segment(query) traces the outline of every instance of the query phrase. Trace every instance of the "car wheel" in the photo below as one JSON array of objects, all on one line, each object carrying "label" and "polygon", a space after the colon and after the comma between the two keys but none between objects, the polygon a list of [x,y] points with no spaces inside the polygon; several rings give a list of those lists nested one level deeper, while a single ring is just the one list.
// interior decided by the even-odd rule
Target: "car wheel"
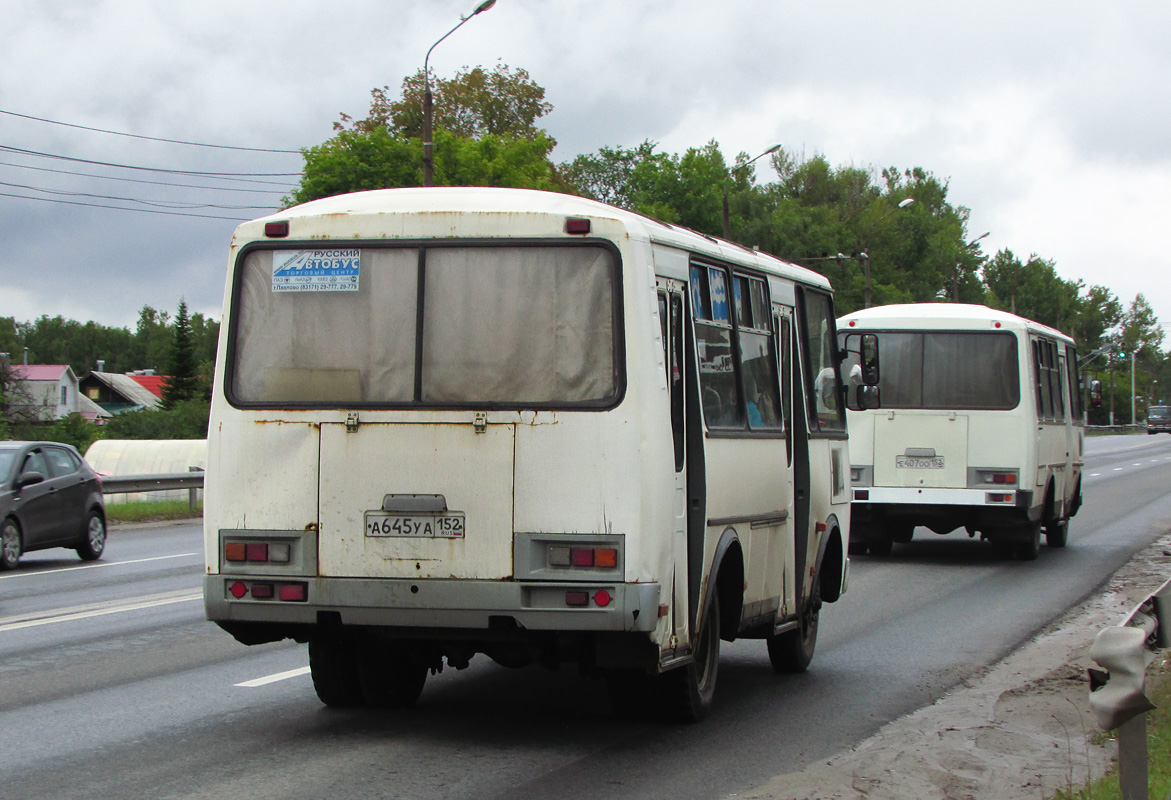
[{"label": "car wheel", "polygon": [[22,553],[22,546],[21,533],[14,520],[6,519],[0,529],[0,569],[7,570],[15,569]]},{"label": "car wheel", "polygon": [[103,516],[96,510],[91,510],[86,518],[82,543],[76,548],[79,555],[84,561],[91,561],[99,559],[104,551],[107,535],[106,525]]}]

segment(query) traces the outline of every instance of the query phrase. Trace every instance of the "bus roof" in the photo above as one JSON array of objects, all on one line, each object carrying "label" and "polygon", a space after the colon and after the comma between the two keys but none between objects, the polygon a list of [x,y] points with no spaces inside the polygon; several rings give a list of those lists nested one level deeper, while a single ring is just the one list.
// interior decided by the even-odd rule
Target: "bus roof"
[{"label": "bus roof", "polygon": [[[385,215],[491,214],[512,217],[542,215],[557,217],[579,217],[617,222],[625,228],[629,237],[680,248],[721,260],[746,265],[810,285],[830,289],[830,282],[821,274],[762,252],[589,199],[561,193],[523,189],[475,187],[429,187],[382,189],[339,195],[308,202],[241,225],[237,228],[235,242],[264,239],[264,222],[287,220],[291,222],[311,217],[371,217]],[[400,225],[383,223],[380,227],[382,235],[374,238],[397,238],[391,231],[402,230]],[[320,238],[320,232],[303,236],[298,234],[293,223],[289,238]],[[564,225],[559,223],[552,231],[564,233]],[[350,233],[336,238],[355,238],[355,232]]]},{"label": "bus roof", "polygon": [[923,329],[960,330],[984,330],[992,327],[1008,326],[1023,328],[1035,333],[1047,335],[1071,343],[1075,342],[1071,337],[1053,328],[1017,315],[976,304],[936,303],[916,303],[885,305],[857,311],[841,317],[839,328],[844,327],[850,322],[856,322],[858,327],[865,329],[892,330]]}]

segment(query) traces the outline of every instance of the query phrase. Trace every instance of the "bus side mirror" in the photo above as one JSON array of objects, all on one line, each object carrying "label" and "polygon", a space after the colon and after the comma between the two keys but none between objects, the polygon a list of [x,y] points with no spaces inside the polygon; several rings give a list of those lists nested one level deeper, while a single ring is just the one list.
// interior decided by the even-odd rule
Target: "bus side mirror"
[{"label": "bus side mirror", "polygon": [[862,410],[877,409],[881,407],[880,390],[877,385],[865,385],[856,387],[855,406],[857,410]]},{"label": "bus side mirror", "polygon": [[879,353],[878,335],[871,333],[865,334],[846,334],[843,351],[846,357],[857,356],[858,373],[851,370],[851,379],[856,381],[860,378],[861,384],[867,386],[877,386],[880,380]]}]

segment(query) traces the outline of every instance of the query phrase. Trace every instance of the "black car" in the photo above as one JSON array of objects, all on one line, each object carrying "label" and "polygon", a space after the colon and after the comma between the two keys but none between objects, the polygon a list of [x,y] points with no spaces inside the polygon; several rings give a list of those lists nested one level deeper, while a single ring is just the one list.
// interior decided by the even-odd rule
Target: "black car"
[{"label": "black car", "polygon": [[1147,427],[1148,434],[1154,434],[1162,432],[1171,432],[1171,407],[1165,406],[1152,406],[1148,408]]},{"label": "black car", "polygon": [[74,447],[52,442],[0,441],[0,569],[14,569],[23,552],[56,547],[74,548],[83,560],[97,560],[104,551],[107,532],[101,481]]}]

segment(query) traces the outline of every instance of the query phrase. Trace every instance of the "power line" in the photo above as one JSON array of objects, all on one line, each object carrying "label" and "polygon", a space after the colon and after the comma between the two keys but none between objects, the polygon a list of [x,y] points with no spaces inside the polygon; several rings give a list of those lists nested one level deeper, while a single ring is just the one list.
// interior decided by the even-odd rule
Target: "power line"
[{"label": "power line", "polygon": [[[0,160],[0,166],[7,166],[20,169],[105,180],[178,188],[189,188],[205,190],[251,193],[273,194],[276,190],[262,189],[248,189],[225,186],[208,186],[158,181],[152,181],[125,177],[107,176],[90,173],[53,169],[20,164]],[[284,190],[291,190],[291,186],[286,186]]]},{"label": "power line", "polygon": [[128,208],[110,205],[36,197],[0,192],[0,197],[7,197],[53,203],[133,212],[212,219],[218,219],[239,222],[249,221],[249,218],[185,213],[176,211],[166,211],[150,209]]},{"label": "power line", "polygon": [[[200,177],[211,177],[224,180],[233,180],[241,178],[278,177],[295,178],[300,177],[302,173],[224,173],[170,169],[113,163],[40,152],[0,144],[0,151],[29,156],[123,169]],[[254,181],[254,183],[271,183],[263,181]],[[273,182],[272,185],[282,185]]]},{"label": "power line", "polygon": [[227,210],[248,210],[275,211],[278,207],[268,206],[229,205],[192,203],[177,201],[154,201],[129,197],[99,195],[90,193],[51,189],[39,187],[0,181],[0,186],[63,196],[82,197],[105,200],[138,203],[164,208],[172,208],[176,209],[185,208],[211,208]]},{"label": "power line", "polygon": [[0,109],[0,114],[55,125],[125,137],[151,141],[209,148],[254,152],[289,154],[299,154],[300,150],[258,148],[211,144],[164,138],[153,137],[122,132],[57,121],[13,112]]}]

